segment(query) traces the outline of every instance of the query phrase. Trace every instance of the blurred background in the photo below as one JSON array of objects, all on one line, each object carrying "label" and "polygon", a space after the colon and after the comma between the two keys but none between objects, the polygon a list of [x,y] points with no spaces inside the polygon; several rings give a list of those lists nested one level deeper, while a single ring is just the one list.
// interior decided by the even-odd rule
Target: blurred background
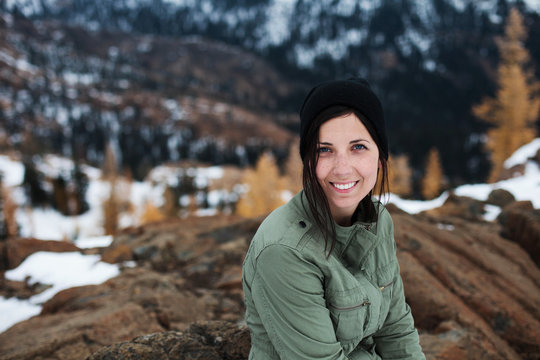
[{"label": "blurred background", "polygon": [[[32,358],[32,351],[47,348],[49,358],[83,358],[102,346],[154,331],[187,328],[190,321],[205,319],[240,320],[243,311],[238,276],[243,251],[260,218],[292,197],[301,187],[301,164],[298,153],[299,108],[307,91],[319,81],[356,76],[366,78],[383,102],[390,141],[390,203],[395,211],[426,216],[425,222],[446,233],[461,227],[465,233],[491,231],[501,242],[494,251],[498,257],[527,258],[530,263],[510,266],[528,270],[522,283],[530,299],[513,298],[533,317],[526,325],[499,304],[482,316],[495,331],[474,349],[483,349],[486,357],[455,353],[464,358],[540,358],[540,287],[538,273],[540,233],[540,172],[538,168],[540,141],[540,0],[319,0],[226,0],[2,0],[0,7],[0,245],[2,255],[0,293],[0,332],[19,324],[0,336],[0,350],[9,358]],[[146,266],[158,272],[190,279],[193,306],[216,301],[203,287],[226,292],[226,304],[212,305],[212,314],[192,317],[170,312],[170,299],[152,302],[157,326],[132,329],[109,340],[84,340],[86,352],[59,355],[68,345],[51,349],[52,338],[15,346],[9,340],[32,329],[47,329],[43,323],[20,327],[28,317],[51,319],[68,300],[45,306],[58,293],[77,286],[91,286]],[[519,203],[528,220],[515,230],[504,229],[504,208],[509,202]],[[219,268],[207,251],[232,239],[243,244]],[[501,336],[509,350],[496,350],[496,337],[512,328],[507,322],[527,331],[531,340],[516,341]],[[427,332],[437,329],[445,315],[428,315],[421,325]],[[425,340],[434,358],[446,358],[437,339]],[[501,250],[510,238],[524,252],[510,256]],[[459,329],[445,323],[439,333],[460,335]],[[492,259],[472,260],[502,266]],[[499,189],[499,201],[490,195]]]}]

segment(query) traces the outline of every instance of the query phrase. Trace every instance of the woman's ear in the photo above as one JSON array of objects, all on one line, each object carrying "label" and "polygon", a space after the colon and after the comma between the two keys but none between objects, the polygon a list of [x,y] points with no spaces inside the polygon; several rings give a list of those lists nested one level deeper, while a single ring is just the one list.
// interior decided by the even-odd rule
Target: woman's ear
[{"label": "woman's ear", "polygon": [[382,168],[382,164],[381,160],[378,160],[378,168],[381,169]]}]

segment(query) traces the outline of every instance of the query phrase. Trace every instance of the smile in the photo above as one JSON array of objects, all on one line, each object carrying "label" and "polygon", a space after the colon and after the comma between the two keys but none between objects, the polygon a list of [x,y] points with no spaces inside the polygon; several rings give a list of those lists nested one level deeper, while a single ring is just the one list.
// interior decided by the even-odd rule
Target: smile
[{"label": "smile", "polygon": [[353,181],[355,182],[343,183],[339,184],[335,183],[331,183],[333,187],[334,187],[340,190],[346,190],[350,189],[356,185],[357,183],[357,181]]}]

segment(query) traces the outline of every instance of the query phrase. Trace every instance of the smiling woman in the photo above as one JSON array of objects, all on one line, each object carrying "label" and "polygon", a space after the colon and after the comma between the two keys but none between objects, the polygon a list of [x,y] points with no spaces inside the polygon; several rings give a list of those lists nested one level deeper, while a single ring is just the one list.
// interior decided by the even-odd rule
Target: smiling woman
[{"label": "smiling woman", "polygon": [[252,345],[249,359],[424,359],[410,309],[406,303],[396,253],[391,217],[382,204],[370,196],[375,192],[381,197],[388,188],[387,173],[388,147],[382,105],[365,80],[358,79],[324,82],[314,87],[304,101],[301,111],[300,153],[303,163],[303,189],[287,204],[277,209],[264,220],[253,239],[243,264],[243,284],[246,306],[246,321],[250,329]]},{"label": "smiling woman", "polygon": [[379,160],[379,151],[368,130],[354,113],[336,117],[322,124],[319,131],[318,161],[316,168],[316,175],[319,183],[329,203],[332,216],[337,223],[344,226],[350,226],[352,216],[361,200],[374,188],[377,178]]}]

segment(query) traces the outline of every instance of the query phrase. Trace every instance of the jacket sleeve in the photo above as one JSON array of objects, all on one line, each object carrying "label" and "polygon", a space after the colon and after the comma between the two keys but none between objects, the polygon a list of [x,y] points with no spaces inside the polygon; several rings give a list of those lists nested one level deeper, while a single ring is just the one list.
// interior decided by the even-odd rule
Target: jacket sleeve
[{"label": "jacket sleeve", "polygon": [[419,337],[417,331],[414,326],[414,322],[410,308],[405,300],[403,284],[398,265],[396,272],[389,312],[382,327],[373,337],[376,344],[376,352],[384,359],[426,359],[419,343]]},{"label": "jacket sleeve", "polygon": [[[266,331],[273,345],[281,359],[333,359],[337,360],[348,359],[336,337],[330,316],[324,299],[323,276],[318,267],[304,258],[296,250],[283,245],[271,245],[262,251],[257,259],[256,272],[251,285],[251,291],[254,303]],[[373,359],[366,351],[364,355],[359,353],[355,354],[354,359],[363,360]]]}]

